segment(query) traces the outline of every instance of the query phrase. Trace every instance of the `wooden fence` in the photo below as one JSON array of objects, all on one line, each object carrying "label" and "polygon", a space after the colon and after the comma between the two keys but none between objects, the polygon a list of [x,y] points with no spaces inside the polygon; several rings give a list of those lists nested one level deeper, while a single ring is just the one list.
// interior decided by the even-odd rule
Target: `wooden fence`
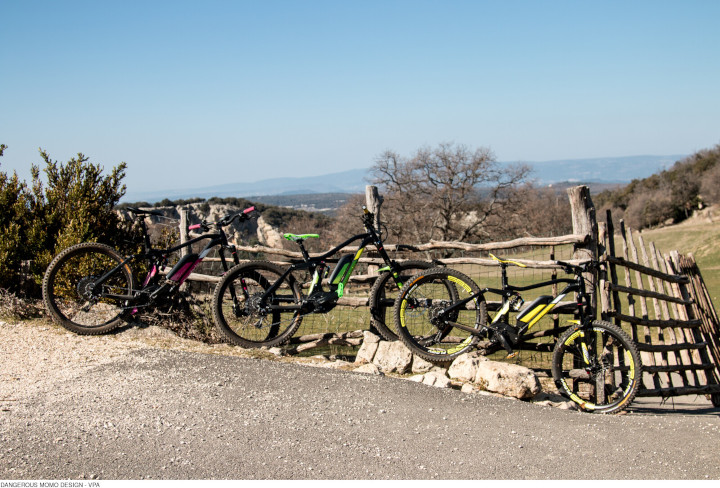
[{"label": "wooden fence", "polygon": [[[644,382],[639,395],[666,397],[689,394],[710,394],[716,405],[720,397],[720,339],[717,316],[699,270],[691,256],[683,256],[676,252],[664,255],[651,243],[645,244],[641,235],[633,232],[621,223],[617,239],[609,213],[606,222],[598,223],[588,189],[583,186],[567,190],[572,210],[573,234],[549,238],[522,238],[504,242],[473,244],[454,242],[433,242],[412,246],[413,251],[426,256],[435,252],[451,250],[461,251],[465,256],[435,259],[436,264],[452,267],[477,266],[498,271],[498,263],[486,256],[488,252],[516,252],[539,247],[546,257],[542,259],[513,258],[531,269],[546,270],[555,278],[558,268],[555,259],[556,249],[571,247],[571,255],[560,258],[573,263],[598,258],[604,265],[598,277],[592,274],[585,276],[588,281],[599,286],[599,317],[614,322],[629,332],[638,345],[644,365]],[[327,325],[324,330],[317,329],[292,339],[293,353],[319,346],[330,344],[357,346],[361,339],[357,330],[343,330]],[[529,351],[551,351],[556,337],[565,330],[556,313],[552,326],[535,332],[520,347]],[[278,248],[238,245],[238,250],[284,263],[301,258],[300,253]],[[382,263],[378,258],[366,257],[360,261],[367,265],[367,273],[351,277],[351,283],[369,286],[377,276],[372,270]],[[337,306],[355,309],[367,309],[368,296],[344,296]],[[370,186],[366,192],[368,207],[379,213],[380,201]],[[556,308],[557,314],[575,314],[575,301],[569,301]],[[386,250],[396,256],[407,256],[407,246],[386,245]],[[216,282],[218,277],[194,274],[189,279]],[[369,312],[356,323],[369,325]],[[488,302],[490,311],[499,308],[499,302]],[[357,249],[349,247],[343,250],[350,253]],[[620,241],[621,249],[617,249],[616,240]]]},{"label": "wooden fence", "polygon": [[[646,245],[641,234],[634,233],[621,222],[619,232],[616,237],[610,212],[605,223],[600,226],[600,247],[603,251],[599,259],[606,263],[606,272],[600,276],[601,317],[629,330],[640,351],[644,369],[643,385],[637,396],[653,396],[668,397],[691,394],[709,394],[715,405],[720,407],[720,356],[718,318],[699,270],[692,256],[682,256],[676,251],[666,254],[661,253],[651,242]],[[620,240],[622,250],[617,249],[616,239]]]}]

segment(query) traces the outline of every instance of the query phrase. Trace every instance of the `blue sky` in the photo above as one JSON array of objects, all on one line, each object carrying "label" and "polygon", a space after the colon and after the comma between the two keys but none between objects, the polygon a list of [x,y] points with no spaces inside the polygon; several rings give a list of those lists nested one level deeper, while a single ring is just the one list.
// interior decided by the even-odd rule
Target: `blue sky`
[{"label": "blue sky", "polygon": [[180,189],[285,176],[309,176],[372,166],[374,157],[388,148],[407,155],[420,147],[448,141],[492,149],[499,161],[524,161],[641,155],[687,154],[720,144],[720,1],[353,1],[62,1],[0,0],[0,142],[8,146],[0,166],[28,179],[30,164],[41,164],[38,148],[46,149],[54,160],[66,161],[80,151],[108,169],[124,160],[128,165],[126,182],[129,191]]}]

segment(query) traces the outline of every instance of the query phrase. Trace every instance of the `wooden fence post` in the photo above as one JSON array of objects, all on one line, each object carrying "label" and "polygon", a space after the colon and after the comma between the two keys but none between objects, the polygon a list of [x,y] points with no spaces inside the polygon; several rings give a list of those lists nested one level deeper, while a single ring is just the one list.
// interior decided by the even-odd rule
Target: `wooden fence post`
[{"label": "wooden fence post", "polygon": [[383,197],[379,196],[378,190],[376,186],[368,185],[366,188],[366,205],[369,211],[373,213],[375,218],[375,227],[379,232],[380,226],[380,208],[383,202]]},{"label": "wooden fence post", "polygon": [[[181,209],[179,213],[180,213],[179,233],[180,237],[180,244],[187,242],[188,238],[187,232],[188,225],[188,213],[187,209]],[[181,257],[183,257],[189,253],[188,247],[185,247],[180,250]]]},{"label": "wooden fence post", "polygon": [[[590,196],[589,188],[585,185],[569,188],[567,191],[571,206],[573,230],[573,234],[579,234],[588,236],[584,244],[575,244],[573,258],[583,260],[598,260],[598,227],[595,209]],[[590,286],[596,290],[596,273],[586,273],[585,278]],[[597,294],[595,291],[591,298],[591,304],[595,312],[597,309]]]}]

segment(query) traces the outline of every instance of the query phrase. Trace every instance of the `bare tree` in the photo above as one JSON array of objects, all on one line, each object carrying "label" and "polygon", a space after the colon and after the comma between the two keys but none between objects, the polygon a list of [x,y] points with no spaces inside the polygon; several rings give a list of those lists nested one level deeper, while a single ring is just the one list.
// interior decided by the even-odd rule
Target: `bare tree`
[{"label": "bare tree", "polygon": [[411,158],[404,158],[390,150],[378,156],[372,169],[375,184],[379,185],[385,198],[382,215],[392,234],[401,240],[419,242],[434,240],[487,241],[495,234],[493,227],[502,226],[502,219],[495,218],[511,210],[519,203],[518,190],[529,174],[530,168],[524,165],[500,166],[491,151],[485,148],[470,150],[467,146],[441,142],[436,148],[421,148]]}]

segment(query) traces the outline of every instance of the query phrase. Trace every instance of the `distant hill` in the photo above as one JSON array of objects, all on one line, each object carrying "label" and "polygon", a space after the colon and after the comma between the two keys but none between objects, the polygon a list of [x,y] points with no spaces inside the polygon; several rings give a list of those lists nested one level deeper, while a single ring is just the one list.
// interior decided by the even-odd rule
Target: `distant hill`
[{"label": "distant hill", "polygon": [[283,195],[325,193],[363,193],[368,182],[366,180],[368,173],[368,169],[356,169],[347,171],[312,177],[290,177],[269,179],[253,182],[243,182],[231,183],[207,187],[149,192],[136,192],[128,191],[122,201],[144,201],[152,203],[167,198],[171,200],[192,198],[231,197],[247,197],[257,195]]},{"label": "distant hill", "polygon": [[[269,179],[253,182],[238,182],[206,187],[171,190],[161,190],[150,192],[134,192],[130,189],[122,200],[126,202],[144,201],[152,203],[166,198],[171,200],[195,198],[228,197],[248,197],[258,195],[274,196],[279,195],[354,193],[363,193],[370,179],[369,168],[352,170],[312,177],[290,177]],[[632,179],[643,178],[670,167],[677,161],[686,157],[681,155],[668,156],[642,156],[544,161],[538,162],[522,162],[534,168],[533,177],[538,184],[545,185],[560,182],[608,183],[629,183]],[[507,162],[500,164],[511,164]]]},{"label": "distant hill", "polygon": [[626,157],[561,160],[534,162],[525,162],[535,170],[533,176],[540,184],[549,184],[563,181],[597,183],[628,183],[634,179],[645,178],[664,169],[669,169],[676,162],[684,159],[687,155],[679,155],[659,156],[646,155]]},{"label": "distant hill", "polygon": [[312,193],[310,194],[276,195],[252,196],[248,197],[249,200],[275,206],[291,208],[301,210],[324,213],[329,215],[333,215],[337,209],[343,206],[353,194],[349,193]]}]

